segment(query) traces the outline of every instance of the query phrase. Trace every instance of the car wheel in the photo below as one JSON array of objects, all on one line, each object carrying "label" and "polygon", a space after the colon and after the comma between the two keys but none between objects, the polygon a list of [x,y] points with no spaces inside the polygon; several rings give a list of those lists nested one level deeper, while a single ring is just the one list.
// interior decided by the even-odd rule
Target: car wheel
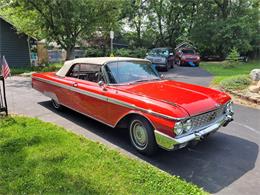
[{"label": "car wheel", "polygon": [[174,62],[172,60],[171,64],[171,68],[174,68]]},{"label": "car wheel", "polygon": [[181,66],[180,60],[178,58],[175,62],[175,63],[177,66]]},{"label": "car wheel", "polygon": [[168,72],[169,68],[169,63],[167,62],[165,67],[164,70],[164,71]]},{"label": "car wheel", "polygon": [[140,116],[135,116],[137,117],[133,117],[130,123],[129,127],[130,139],[132,144],[137,151],[141,153],[146,155],[150,155],[155,154],[158,148],[158,146],[156,142],[154,134],[154,130],[151,124],[144,118]]},{"label": "car wheel", "polygon": [[55,109],[61,111],[63,108],[64,107],[55,100],[53,99],[51,100],[52,102],[52,104]]}]

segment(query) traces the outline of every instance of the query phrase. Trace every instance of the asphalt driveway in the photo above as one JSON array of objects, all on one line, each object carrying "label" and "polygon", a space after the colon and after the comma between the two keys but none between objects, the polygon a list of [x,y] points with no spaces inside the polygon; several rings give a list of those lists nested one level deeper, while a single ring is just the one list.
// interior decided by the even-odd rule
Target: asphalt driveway
[{"label": "asphalt driveway", "polygon": [[[235,105],[235,121],[228,126],[219,130],[214,136],[192,148],[185,148],[178,151],[168,152],[161,150],[158,155],[151,157],[145,157],[137,153],[131,146],[128,137],[128,132],[122,129],[113,129],[73,111],[68,109],[62,112],[58,112],[53,109],[48,98],[31,88],[30,78],[13,77],[7,80],[7,90],[9,110],[13,113],[23,114],[39,118],[45,121],[52,122],[65,127],[76,133],[83,135],[95,141],[101,142],[122,152],[135,158],[139,158],[171,174],[177,175],[202,187],[207,191],[211,193],[226,194],[259,194],[260,188],[260,161],[259,157],[260,135],[260,111],[255,109],[249,108],[243,106]],[[168,78],[206,86],[208,86],[212,78],[210,74],[200,68],[184,67],[177,67],[164,75]]]}]

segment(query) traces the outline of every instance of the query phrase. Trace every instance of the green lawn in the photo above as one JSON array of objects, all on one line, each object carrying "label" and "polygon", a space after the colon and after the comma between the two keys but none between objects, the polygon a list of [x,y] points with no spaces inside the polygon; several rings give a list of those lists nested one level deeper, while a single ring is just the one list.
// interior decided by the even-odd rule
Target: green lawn
[{"label": "green lawn", "polygon": [[0,194],[38,194],[42,193],[53,194],[61,193],[72,194],[170,194],[207,194],[206,192],[194,185],[186,182],[179,178],[166,173],[148,164],[141,161],[132,159],[113,150],[109,149],[104,145],[90,141],[80,136],[74,134],[58,126],[35,119],[17,116],[3,119],[0,118]]},{"label": "green lawn", "polygon": [[224,64],[228,62],[201,62],[200,66],[215,76],[213,80],[213,84],[218,84],[223,80],[231,76],[240,75],[248,75],[252,69],[259,68],[260,68],[260,61],[250,61],[252,62],[244,63],[238,63],[233,66],[235,67],[230,68],[226,68]]},{"label": "green lawn", "polygon": [[35,72],[50,72],[59,70],[62,66],[64,64],[58,63],[53,63],[55,64],[50,64],[43,67],[44,66],[36,66],[32,67],[28,66],[22,67],[16,67],[18,68],[13,67],[13,69],[11,66],[11,73],[12,75],[16,75],[24,73]]}]

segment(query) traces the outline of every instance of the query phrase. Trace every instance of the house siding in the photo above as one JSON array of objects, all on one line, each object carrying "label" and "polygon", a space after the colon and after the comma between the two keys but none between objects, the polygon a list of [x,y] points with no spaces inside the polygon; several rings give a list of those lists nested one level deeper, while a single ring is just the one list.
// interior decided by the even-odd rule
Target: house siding
[{"label": "house siding", "polygon": [[0,55],[5,57],[10,67],[18,67],[29,66],[30,64],[30,60],[28,44],[28,36],[24,34],[18,34],[13,26],[5,21],[1,18],[0,19]]}]

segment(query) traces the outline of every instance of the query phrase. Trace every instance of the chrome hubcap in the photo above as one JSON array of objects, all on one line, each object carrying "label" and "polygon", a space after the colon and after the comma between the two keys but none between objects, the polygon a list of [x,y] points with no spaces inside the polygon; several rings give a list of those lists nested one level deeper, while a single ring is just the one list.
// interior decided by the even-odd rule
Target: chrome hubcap
[{"label": "chrome hubcap", "polygon": [[54,100],[52,100],[53,105],[55,108],[59,108],[60,105]]},{"label": "chrome hubcap", "polygon": [[145,128],[141,123],[137,122],[135,122],[132,126],[132,132],[134,140],[135,143],[140,147],[145,147],[147,143],[147,133]]}]

